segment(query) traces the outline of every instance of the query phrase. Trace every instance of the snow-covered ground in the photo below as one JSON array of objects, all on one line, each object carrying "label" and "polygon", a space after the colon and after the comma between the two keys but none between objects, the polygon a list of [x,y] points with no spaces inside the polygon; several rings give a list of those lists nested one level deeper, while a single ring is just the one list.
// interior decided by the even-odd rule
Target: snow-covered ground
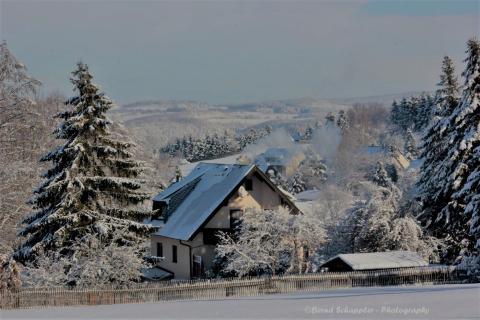
[{"label": "snow-covered ground", "polygon": [[356,288],[331,290],[318,292],[300,293],[201,301],[187,301],[83,307],[64,307],[44,309],[14,310],[1,311],[0,319],[72,319],[137,319],[141,318],[158,319],[192,319],[196,318],[211,319],[371,319],[480,319],[480,284],[457,285]]}]

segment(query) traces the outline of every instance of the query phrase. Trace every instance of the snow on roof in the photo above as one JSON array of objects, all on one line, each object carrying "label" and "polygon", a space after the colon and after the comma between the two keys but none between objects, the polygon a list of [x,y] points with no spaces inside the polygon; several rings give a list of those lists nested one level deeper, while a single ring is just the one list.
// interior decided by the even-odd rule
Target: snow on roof
[{"label": "snow on roof", "polygon": [[296,194],[295,197],[298,201],[311,201],[316,200],[320,197],[321,193],[321,191],[320,190],[312,189],[310,190],[306,190],[302,192]]},{"label": "snow on roof", "polygon": [[412,169],[419,169],[422,165],[424,161],[423,159],[415,159],[411,161],[410,164],[409,168]]},{"label": "snow on roof", "polygon": [[313,211],[315,207],[315,202],[313,201],[294,201],[295,206],[299,209],[300,212],[305,213],[309,212],[313,212]]},{"label": "snow on roof", "polygon": [[187,177],[173,184],[163,192],[154,197],[153,201],[164,201],[168,203],[169,210],[171,214],[162,229],[161,229],[154,234],[166,237],[183,240],[189,240],[214,211],[234,189],[253,169],[254,165],[199,163]]},{"label": "snow on roof", "polygon": [[145,224],[148,224],[157,229],[163,227],[164,223],[163,220],[159,220],[150,218],[147,218],[143,220],[144,225]]},{"label": "snow on roof", "polygon": [[140,270],[142,273],[143,277],[149,280],[161,280],[173,277],[173,273],[167,271],[158,267],[153,267],[151,268],[144,268]]},{"label": "snow on roof", "polygon": [[268,149],[258,157],[262,158],[267,162],[272,165],[283,165],[287,164],[290,160],[292,156],[291,155],[291,151],[286,148],[277,147],[273,147]]},{"label": "snow on roof", "polygon": [[262,157],[260,157],[255,160],[255,164],[262,172],[267,173],[268,167],[269,167],[269,163]]},{"label": "snow on roof", "polygon": [[387,154],[389,150],[383,146],[370,145],[370,146],[365,147],[361,148],[362,153],[365,153],[370,155],[382,153],[385,154]]},{"label": "snow on roof", "polygon": [[180,163],[179,167],[181,172],[183,176],[186,176],[190,174],[196,166],[200,163],[214,163],[219,164],[217,163],[226,164],[236,164],[239,156],[238,154],[229,156],[226,157],[209,160],[204,160],[200,162],[193,162],[191,163],[186,160],[184,160]]},{"label": "snow on roof", "polygon": [[340,259],[354,270],[361,270],[384,269],[394,268],[419,267],[428,266],[428,263],[420,256],[417,253],[408,251],[392,251],[388,252],[359,253],[349,254],[340,254],[329,260],[324,265],[335,259]]},{"label": "snow on roof", "polygon": [[287,191],[282,188],[283,187],[277,186],[277,189],[281,192],[289,199],[292,201],[295,201],[296,199],[294,195]]}]

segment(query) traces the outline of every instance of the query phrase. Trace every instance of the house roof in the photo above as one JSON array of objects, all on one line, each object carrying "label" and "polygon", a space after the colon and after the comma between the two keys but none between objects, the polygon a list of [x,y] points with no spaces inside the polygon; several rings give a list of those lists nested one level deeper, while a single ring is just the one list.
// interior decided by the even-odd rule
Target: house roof
[{"label": "house roof", "polygon": [[334,257],[321,266],[325,266],[334,260],[339,259],[352,268],[352,270],[364,270],[383,269],[428,266],[428,263],[420,256],[417,253],[408,251],[392,251],[388,252],[359,253],[347,254],[340,254]]},{"label": "house roof", "polygon": [[245,177],[252,172],[256,172],[292,206],[292,208],[296,208],[289,198],[274,186],[265,174],[253,165],[199,163],[187,177],[173,184],[161,193],[154,197],[153,201],[162,201],[167,203],[167,213],[168,219],[164,226],[154,234],[161,236],[182,240],[190,240],[210,217],[222,204],[229,195],[236,190]]},{"label": "house roof", "polygon": [[257,161],[262,164],[262,161],[266,162],[271,165],[284,165],[288,164],[288,163],[292,157],[292,154],[290,149],[278,147],[273,147],[268,149],[264,152],[265,153],[260,154],[256,161]]},{"label": "house roof", "polygon": [[168,209],[167,213],[169,217],[163,228],[156,232],[157,235],[183,240],[189,240],[201,226],[224,200],[251,171],[255,167],[252,165],[236,165],[204,163],[199,163],[188,176],[172,185],[153,199],[155,201],[165,201],[168,205]]},{"label": "house roof", "polygon": [[141,269],[142,275],[145,279],[153,281],[164,280],[173,278],[174,274],[162,268],[157,267],[153,267],[151,268],[145,268]]},{"label": "house roof", "polygon": [[302,192],[296,194],[295,197],[298,201],[313,201],[318,200],[322,193],[322,191],[315,189],[309,189],[311,190],[306,190]]}]

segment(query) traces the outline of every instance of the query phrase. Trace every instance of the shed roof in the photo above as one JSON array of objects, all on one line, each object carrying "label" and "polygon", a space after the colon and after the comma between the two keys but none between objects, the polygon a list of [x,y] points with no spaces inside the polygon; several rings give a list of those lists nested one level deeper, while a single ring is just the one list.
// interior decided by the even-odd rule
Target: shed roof
[{"label": "shed roof", "polygon": [[387,252],[360,253],[346,254],[339,254],[322,265],[323,266],[336,259],[340,259],[354,270],[366,270],[383,269],[428,266],[428,263],[420,256],[417,253],[408,251],[391,251]]},{"label": "shed roof", "polygon": [[174,274],[162,268],[157,267],[153,267],[151,268],[145,268],[141,269],[142,275],[145,279],[153,281],[164,280],[173,278]]}]

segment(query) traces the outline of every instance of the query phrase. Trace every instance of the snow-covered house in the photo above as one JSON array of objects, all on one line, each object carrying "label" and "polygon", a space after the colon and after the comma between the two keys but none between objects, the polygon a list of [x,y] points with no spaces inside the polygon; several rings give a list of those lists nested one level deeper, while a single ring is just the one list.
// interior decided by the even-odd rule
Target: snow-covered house
[{"label": "snow-covered house", "polygon": [[410,166],[410,162],[405,155],[396,148],[387,147],[385,146],[371,145],[360,149],[360,154],[363,154],[371,156],[375,156],[382,155],[389,159],[391,163],[395,166],[397,170],[401,170],[401,171],[405,170]]},{"label": "snow-covered house", "polygon": [[300,148],[286,148],[277,147],[273,148],[269,148],[258,156],[255,160],[255,164],[264,172],[268,172],[269,170],[273,170],[275,174],[279,174],[285,177],[292,175],[296,170],[301,162],[305,159],[305,155]]},{"label": "snow-covered house", "polygon": [[232,227],[246,208],[274,209],[280,206],[288,206],[295,214],[298,210],[292,201],[270,181],[266,174],[254,165],[199,163],[188,176],[173,184],[153,199],[153,208],[159,210],[161,216],[164,220],[164,224],[151,236],[151,251],[153,256],[164,258],[157,263],[157,267],[169,273],[176,279],[188,279],[200,277],[212,266],[217,242],[216,233],[220,231],[232,231]]},{"label": "snow-covered house", "polygon": [[391,251],[387,252],[358,253],[346,254],[339,254],[326,262],[320,266],[320,269],[326,269],[333,272],[372,270],[423,267],[428,266],[428,263],[420,256],[417,253],[408,251]]}]

